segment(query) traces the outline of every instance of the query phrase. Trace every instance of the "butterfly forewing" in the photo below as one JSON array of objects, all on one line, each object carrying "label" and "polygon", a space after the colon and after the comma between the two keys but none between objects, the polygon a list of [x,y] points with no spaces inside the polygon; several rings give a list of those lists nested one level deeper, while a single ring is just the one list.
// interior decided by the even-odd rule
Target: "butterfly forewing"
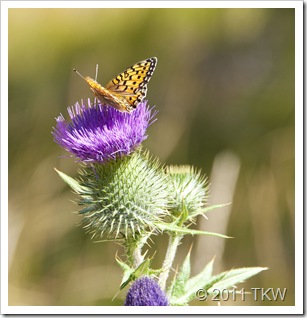
[{"label": "butterfly forewing", "polygon": [[106,89],[116,94],[120,94],[133,108],[136,108],[139,103],[143,100],[146,95],[147,91],[147,84],[152,76],[156,66],[157,62],[157,58],[153,57],[140,62],[139,62],[132,66],[126,69],[126,70],[119,74],[106,85]]}]

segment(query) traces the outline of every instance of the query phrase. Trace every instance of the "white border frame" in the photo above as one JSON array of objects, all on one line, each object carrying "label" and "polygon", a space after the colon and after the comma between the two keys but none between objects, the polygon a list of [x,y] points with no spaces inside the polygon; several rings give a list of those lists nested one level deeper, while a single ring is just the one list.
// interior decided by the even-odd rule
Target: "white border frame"
[{"label": "white border frame", "polygon": [[[290,1],[145,1],[33,1],[1,1],[1,8],[1,291],[1,314],[150,314],[239,314],[303,314],[303,308],[303,203],[303,101],[303,1]],[[295,306],[244,306],[240,307],[230,306],[221,306],[159,307],[151,307],[150,312],[147,307],[89,306],[8,306],[8,299],[8,12],[8,8],[295,8],[295,14],[295,214]]]}]

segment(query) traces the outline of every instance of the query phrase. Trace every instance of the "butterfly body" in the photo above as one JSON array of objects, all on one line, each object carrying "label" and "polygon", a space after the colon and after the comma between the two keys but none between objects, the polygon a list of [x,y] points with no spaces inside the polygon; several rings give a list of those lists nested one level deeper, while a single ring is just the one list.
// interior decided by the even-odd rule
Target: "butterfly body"
[{"label": "butterfly body", "polygon": [[133,111],[144,98],[147,93],[147,85],[155,69],[157,62],[157,58],[153,57],[139,62],[128,68],[113,79],[104,87],[95,80],[89,77],[84,77],[78,73],[88,84],[91,90],[101,103],[112,106],[120,111],[129,113]]},{"label": "butterfly body", "polygon": [[109,105],[123,112],[129,112],[129,113],[134,109],[127,101],[122,95],[112,92],[102,86],[96,81],[93,79],[89,77],[85,77],[85,79],[93,93],[99,100],[102,104]]}]

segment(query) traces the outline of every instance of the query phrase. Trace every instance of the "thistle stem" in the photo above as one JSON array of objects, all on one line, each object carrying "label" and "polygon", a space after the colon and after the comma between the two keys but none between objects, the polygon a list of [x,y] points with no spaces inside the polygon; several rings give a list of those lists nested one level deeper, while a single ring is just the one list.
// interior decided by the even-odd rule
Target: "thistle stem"
[{"label": "thistle stem", "polygon": [[146,253],[142,255],[142,249],[143,247],[146,243],[151,234],[152,233],[147,233],[149,234],[143,235],[141,236],[136,239],[133,239],[131,243],[130,241],[127,245],[127,256],[131,255],[130,259],[131,265],[132,263],[133,268],[137,268],[144,260],[144,257]]},{"label": "thistle stem", "polygon": [[158,282],[162,290],[165,290],[166,282],[176,254],[177,248],[183,236],[181,235],[171,235],[170,233],[169,237],[168,248],[167,246],[166,256],[162,266],[162,271],[159,277],[159,281]]},{"label": "thistle stem", "polygon": [[137,247],[133,252],[133,256],[132,254],[133,260],[133,267],[136,268],[142,263],[144,258],[142,254],[141,253],[141,247]]}]

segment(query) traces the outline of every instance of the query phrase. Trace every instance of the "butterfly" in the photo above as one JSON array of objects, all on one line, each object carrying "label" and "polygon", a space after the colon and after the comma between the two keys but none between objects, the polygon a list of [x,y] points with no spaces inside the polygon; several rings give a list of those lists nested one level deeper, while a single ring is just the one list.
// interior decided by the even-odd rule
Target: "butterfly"
[{"label": "butterfly", "polygon": [[72,69],[87,82],[90,88],[99,101],[106,105],[110,105],[122,112],[126,112],[131,113],[145,97],[147,93],[147,85],[151,78],[155,69],[157,62],[157,57],[152,57],[139,62],[128,68],[119,74],[113,79],[107,83],[105,87],[101,86],[97,81],[98,69],[98,65],[96,65],[96,71],[95,80],[88,76],[84,77],[76,69]]}]

